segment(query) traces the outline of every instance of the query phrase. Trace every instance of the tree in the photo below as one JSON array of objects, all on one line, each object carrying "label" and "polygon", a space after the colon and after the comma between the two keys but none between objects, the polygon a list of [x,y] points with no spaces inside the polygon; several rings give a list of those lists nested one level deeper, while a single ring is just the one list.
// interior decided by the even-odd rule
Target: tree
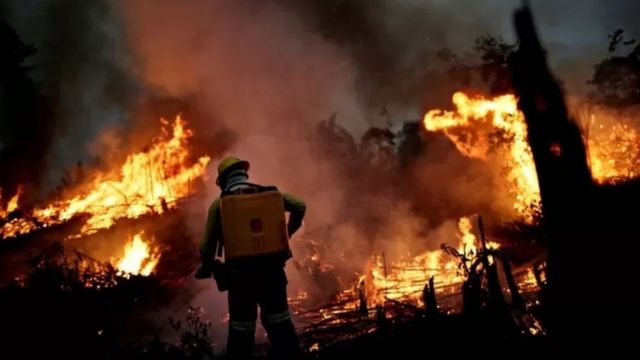
[{"label": "tree", "polygon": [[507,64],[507,57],[514,52],[516,48],[516,44],[512,44],[505,41],[501,38],[490,35],[482,35],[476,39],[473,49],[480,61],[475,59],[466,61],[452,52],[448,49],[441,50],[437,55],[440,60],[447,63],[449,76],[455,81],[459,82],[464,86],[470,86],[475,79],[479,80],[488,87],[487,90],[491,95],[499,95],[513,92],[510,73]]},{"label": "tree", "polygon": [[31,68],[25,64],[31,56],[35,54],[36,50],[32,45],[24,43],[16,32],[5,20],[0,18],[0,48],[3,55],[0,58],[0,188],[4,189],[6,193],[13,193],[19,184],[37,184],[44,168],[46,151],[50,142],[51,124],[51,112],[47,101],[38,91],[34,82],[29,76]]},{"label": "tree", "polygon": [[483,82],[489,86],[489,92],[492,94],[503,94],[513,92],[513,87],[511,81],[511,77],[507,63],[507,58],[515,49],[517,45],[506,43],[503,39],[494,37],[489,35],[485,35],[476,38],[474,49],[480,55],[482,62],[476,66],[476,70]]},{"label": "tree", "polygon": [[[609,56],[596,65],[593,77],[588,82],[593,88],[591,95],[595,102],[606,105],[622,107],[640,104],[640,44],[635,46],[636,40],[625,38],[624,30],[618,29],[613,34],[609,35],[610,41],[608,48]],[[635,45],[629,52],[619,56],[619,52],[627,49]]]}]

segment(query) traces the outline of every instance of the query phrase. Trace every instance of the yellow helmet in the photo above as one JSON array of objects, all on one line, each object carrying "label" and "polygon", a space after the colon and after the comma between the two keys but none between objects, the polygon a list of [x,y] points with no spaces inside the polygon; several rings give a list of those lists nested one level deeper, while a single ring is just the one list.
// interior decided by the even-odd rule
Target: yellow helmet
[{"label": "yellow helmet", "polygon": [[235,156],[228,156],[221,161],[218,166],[218,176],[216,182],[218,185],[221,178],[227,173],[231,170],[238,169],[243,169],[246,171],[250,169],[250,164],[247,160],[242,160]]}]

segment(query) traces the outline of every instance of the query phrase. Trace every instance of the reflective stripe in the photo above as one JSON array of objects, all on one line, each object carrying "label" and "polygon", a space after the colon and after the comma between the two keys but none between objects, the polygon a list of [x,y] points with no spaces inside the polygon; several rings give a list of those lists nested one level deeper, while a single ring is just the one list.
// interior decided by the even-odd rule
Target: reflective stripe
[{"label": "reflective stripe", "polygon": [[289,312],[288,310],[280,313],[270,314],[266,316],[265,315],[264,321],[268,323],[278,323],[288,321],[292,318],[291,317]]},{"label": "reflective stripe", "polygon": [[237,322],[239,321],[230,321],[230,326],[233,330],[244,331],[255,331],[255,327],[256,327],[255,321]]}]

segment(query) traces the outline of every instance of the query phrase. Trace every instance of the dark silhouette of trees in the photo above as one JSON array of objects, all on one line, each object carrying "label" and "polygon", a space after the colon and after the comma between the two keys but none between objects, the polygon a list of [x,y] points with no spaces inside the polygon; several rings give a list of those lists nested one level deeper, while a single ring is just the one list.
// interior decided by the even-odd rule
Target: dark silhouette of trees
[{"label": "dark silhouette of trees", "polygon": [[484,35],[476,38],[474,49],[481,59],[481,63],[476,66],[476,70],[483,82],[489,86],[489,92],[492,94],[503,94],[513,92],[513,88],[507,62],[507,57],[515,50],[516,45],[505,42],[503,39],[494,37],[489,35]]},{"label": "dark silhouette of trees", "polygon": [[[593,87],[592,96],[596,103],[612,106],[616,106],[621,107],[640,104],[640,44],[636,44],[636,40],[625,38],[624,30],[618,29],[613,34],[609,35],[610,41],[608,48],[609,56],[595,66],[593,78],[587,82]],[[627,50],[621,56],[618,52]],[[630,47],[633,48],[628,52],[626,52]]]},{"label": "dark silhouette of trees", "polygon": [[13,193],[19,184],[32,185],[36,186],[45,167],[46,150],[50,142],[50,136],[53,119],[51,108],[47,100],[40,94],[34,81],[30,78],[29,73],[32,68],[26,64],[29,58],[36,53],[36,49],[31,45],[24,43],[14,29],[5,20],[0,18],[0,47],[2,54],[0,59],[0,187],[8,194]]},{"label": "dark silhouette of trees", "polygon": [[516,48],[516,44],[509,43],[499,37],[487,34],[476,38],[473,50],[475,55],[473,60],[463,58],[455,54],[450,50],[445,48],[438,52],[437,57],[448,66],[447,72],[452,80],[460,83],[464,86],[469,86],[475,81],[479,81],[486,86],[489,94],[498,95],[514,92],[507,63],[508,56],[513,53]]}]

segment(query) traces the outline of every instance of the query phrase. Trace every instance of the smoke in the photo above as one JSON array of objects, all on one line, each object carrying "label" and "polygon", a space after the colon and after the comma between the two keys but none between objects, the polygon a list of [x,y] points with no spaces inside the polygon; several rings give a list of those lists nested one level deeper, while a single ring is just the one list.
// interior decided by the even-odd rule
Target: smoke
[{"label": "smoke", "polygon": [[[136,71],[145,86],[172,97],[192,99],[200,116],[196,119],[188,119],[197,134],[209,148],[215,147],[216,134],[224,128],[236,139],[229,151],[251,161],[251,180],[262,184],[273,184],[306,200],[309,204],[308,220],[304,227],[311,228],[339,222],[337,209],[346,205],[342,181],[353,174],[340,173],[337,166],[312,147],[315,125],[335,112],[340,123],[356,134],[368,127],[357,105],[353,81],[355,71],[348,56],[310,30],[289,11],[271,2],[239,1],[230,2],[174,1],[124,1],[120,4],[127,31],[127,40],[137,61]],[[215,323],[226,315],[225,298],[208,284],[193,302],[206,308]],[[204,225],[206,209],[218,194],[213,181],[208,181],[210,195],[193,211],[201,216],[191,219],[194,238],[199,240]],[[209,179],[214,179],[217,162],[223,154],[214,152],[214,160],[209,172]]]},{"label": "smoke", "polygon": [[[498,212],[508,207],[507,201],[492,195],[496,174],[487,172],[494,164],[483,164],[462,158],[452,146],[434,144],[417,165],[422,168],[415,172],[395,168],[390,172],[369,170],[356,162],[362,159],[331,148],[342,145],[317,138],[316,126],[335,113],[337,122],[357,138],[371,125],[380,125],[380,107],[390,104],[403,110],[402,114],[419,115],[427,95],[449,100],[443,86],[429,84],[430,74],[436,71],[434,52],[446,46],[456,50],[470,48],[474,38],[468,34],[506,33],[512,8],[496,1],[472,6],[474,18],[443,2],[333,1],[314,2],[264,1],[204,2],[194,0],[177,3],[173,1],[121,1],[119,8],[123,18],[127,44],[136,60],[134,69],[143,86],[172,97],[192,99],[200,116],[191,122],[199,136],[212,147],[223,129],[235,139],[227,150],[252,162],[251,181],[274,184],[305,199],[310,207],[303,231],[293,241],[295,254],[304,255],[306,242],[313,239],[327,263],[334,264],[346,283],[362,266],[372,252],[386,252],[390,258],[399,258],[417,250],[432,249],[456,235],[450,219],[473,212]],[[206,291],[197,299],[217,318],[225,313],[222,297],[209,302],[212,291]],[[192,212],[204,214],[218,191],[210,181],[209,196]],[[191,226],[195,240],[201,236],[205,218],[194,217]],[[224,154],[217,152],[209,172],[209,179],[215,178],[215,162]],[[294,272],[293,285],[308,281]]]},{"label": "smoke", "polygon": [[92,154],[88,149],[99,134],[111,127],[127,123],[127,111],[137,95],[136,80],[129,71],[129,55],[122,37],[122,27],[119,18],[108,0],[89,1],[77,0],[50,1],[26,0],[7,4],[12,15],[12,22],[26,41],[36,46],[37,52],[31,62],[35,66],[32,75],[54,107],[51,129],[35,129],[31,131],[51,131],[54,140],[47,152],[47,161],[50,167],[43,189],[54,187],[63,171],[79,161],[88,162],[105,154]]},{"label": "smoke", "polygon": [[[279,0],[296,11],[324,36],[336,43],[353,57],[359,71],[356,85],[364,102],[372,108],[369,114],[385,105],[394,120],[417,117],[424,106],[433,107],[445,104],[451,91],[441,77],[437,76],[439,64],[435,57],[436,52],[445,47],[460,55],[471,51],[475,38],[481,35],[489,34],[501,37],[508,41],[514,42],[511,18],[513,10],[523,3],[519,0],[464,1],[380,0],[369,1],[311,0],[307,1]],[[640,7],[638,2],[621,0],[609,1],[589,0],[578,3],[570,0],[536,0],[531,3],[543,41],[549,52],[551,64],[563,80],[570,93],[585,92],[585,83],[592,74],[592,66],[606,55],[607,35],[619,28],[626,29],[631,36],[639,36],[640,28],[636,20]],[[377,119],[379,124],[386,119]]]},{"label": "smoke", "polygon": [[[10,5],[15,24],[26,39],[38,47],[35,76],[56,103],[60,124],[55,128],[56,142],[50,152],[51,182],[70,164],[123,146],[120,134],[108,130],[118,125],[132,126],[131,111],[144,96],[160,96],[189,106],[190,121],[202,146],[214,159],[207,175],[215,179],[215,165],[224,153],[234,153],[251,161],[251,181],[276,185],[305,199],[310,206],[304,229],[292,240],[295,252],[304,255],[306,240],[315,240],[323,250],[324,260],[335,265],[342,274],[354,274],[372,252],[384,252],[398,258],[417,249],[435,248],[455,235],[455,223],[447,219],[474,212],[502,212],[508,201],[493,196],[495,174],[486,171],[499,166],[464,159],[444,138],[430,144],[412,171],[393,167],[392,171],[370,171],[356,161],[363,160],[336,150],[339,144],[316,137],[316,125],[336,114],[337,123],[358,139],[371,125],[385,127],[420,117],[425,106],[446,106],[455,87],[441,70],[435,53],[446,47],[459,54],[471,50],[475,36],[490,33],[512,41],[511,12],[521,1],[438,1],[342,0],[202,1],[194,0],[48,1],[25,0]],[[583,2],[540,0],[533,3],[542,38],[561,77],[569,79],[568,87],[578,89],[606,46],[606,34],[622,26],[632,35],[640,32],[630,14],[637,14],[638,4],[628,1],[598,2],[591,0]],[[195,240],[201,236],[206,210],[218,191],[210,180],[207,199],[188,210],[193,216],[189,225]],[[208,284],[193,302],[205,306],[216,319],[226,314],[223,298]],[[294,281],[306,281],[295,273]],[[391,115],[380,115],[383,108]]]},{"label": "smoke", "polygon": [[[456,244],[455,220],[446,221],[488,204],[489,178],[476,167],[471,171],[464,169],[470,162],[458,157],[458,163],[440,162],[433,158],[457,156],[454,148],[433,148],[423,164],[436,165],[427,177],[423,172],[415,179],[413,172],[392,166],[386,170],[364,163],[367,159],[334,138],[318,136],[317,126],[336,113],[336,122],[357,139],[375,120],[383,101],[374,101],[392,93],[403,79],[389,78],[389,93],[366,99],[370,94],[365,78],[378,81],[373,70],[364,65],[364,59],[343,43],[319,31],[317,15],[301,16],[302,9],[283,2],[236,1],[232,2],[203,2],[194,0],[177,3],[173,1],[124,1],[120,3],[128,44],[136,61],[135,71],[144,86],[173,97],[192,99],[199,118],[189,119],[197,134],[210,147],[214,147],[221,129],[233,135],[234,141],[227,150],[251,161],[251,181],[264,184],[273,184],[306,200],[309,206],[304,228],[291,240],[295,259],[287,264],[292,294],[299,288],[318,292],[310,294],[321,299],[337,289],[331,281],[318,283],[318,277],[308,276],[307,256],[317,251],[323,263],[331,264],[343,285],[351,283],[356,272],[362,272],[371,254],[384,252],[391,262],[418,251],[437,248],[444,242]],[[193,301],[206,309],[215,323],[226,315],[225,295],[215,292],[213,284],[207,284]],[[210,180],[208,197],[188,211],[202,215],[191,218],[190,227],[195,241],[201,237],[207,208],[219,192]],[[215,165],[223,154],[216,152],[209,173],[209,179],[215,179]],[[404,67],[417,69],[422,67],[408,59]],[[426,195],[436,193],[443,189],[439,199]],[[429,211],[416,211],[416,203]],[[421,187],[415,187],[415,183],[424,181]],[[416,194],[428,196],[417,200]]]}]

